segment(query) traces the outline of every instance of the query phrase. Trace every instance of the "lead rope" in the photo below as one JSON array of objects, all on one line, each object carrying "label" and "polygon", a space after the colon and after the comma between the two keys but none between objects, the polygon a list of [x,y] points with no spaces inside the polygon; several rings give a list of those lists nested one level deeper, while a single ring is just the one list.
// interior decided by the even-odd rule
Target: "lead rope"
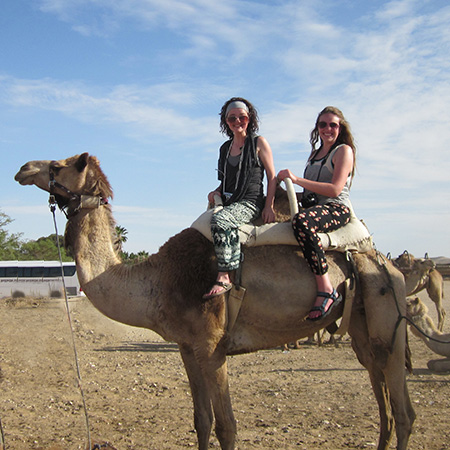
[{"label": "lead rope", "polygon": [[0,450],[6,450],[6,446],[5,441],[3,428],[1,420],[1,417],[0,419]]},{"label": "lead rope", "polygon": [[78,360],[78,356],[75,343],[74,332],[70,313],[68,300],[64,276],[62,258],[60,245],[58,231],[55,214],[56,204],[54,196],[50,194],[49,205],[50,209],[52,213],[56,237],[58,252],[59,259],[61,268],[62,280],[66,309],[70,330],[76,370],[77,380],[78,385],[81,395],[85,417],[86,429],[88,444],[88,449],[92,449],[91,448],[90,425],[82,383]]}]

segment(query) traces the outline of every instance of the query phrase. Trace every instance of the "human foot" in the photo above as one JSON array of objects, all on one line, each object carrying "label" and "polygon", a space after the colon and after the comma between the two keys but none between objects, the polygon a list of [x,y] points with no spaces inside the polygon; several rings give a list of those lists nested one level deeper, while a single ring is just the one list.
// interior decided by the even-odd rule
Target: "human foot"
[{"label": "human foot", "polygon": [[323,292],[317,292],[317,297],[324,298],[323,302],[319,305],[314,305],[310,312],[306,320],[316,321],[324,318],[329,315],[332,310],[334,306],[338,305],[342,300],[342,296],[334,289],[331,293]]}]

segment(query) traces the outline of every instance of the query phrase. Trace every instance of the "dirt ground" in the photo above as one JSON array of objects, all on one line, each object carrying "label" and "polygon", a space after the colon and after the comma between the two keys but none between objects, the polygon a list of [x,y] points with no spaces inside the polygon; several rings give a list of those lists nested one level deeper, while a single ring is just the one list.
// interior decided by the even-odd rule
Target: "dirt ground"
[{"label": "dirt ground", "polygon": [[[74,351],[68,318],[63,300],[0,300],[0,355],[0,417],[7,450],[50,449],[84,449],[88,441],[87,428],[93,442],[109,441],[117,450],[195,449],[197,445],[188,383],[176,345],[165,341],[151,331],[129,327],[109,320],[96,311],[85,297],[69,300],[83,391],[88,413],[86,417],[76,375]],[[378,433],[378,410],[365,369],[358,362],[347,339],[337,346],[302,345],[300,349],[285,353],[277,349],[229,358],[230,385],[235,414],[238,424],[237,449],[353,449],[376,448]],[[450,375],[434,375],[427,368],[427,360],[437,358],[418,338],[409,333],[414,373],[407,376],[409,392],[418,417],[410,443],[410,449],[442,450],[450,448]],[[450,281],[446,281],[445,305],[448,313],[445,332],[450,332]],[[436,320],[435,308],[425,293],[419,296],[430,306],[430,315]],[[213,432],[210,447],[220,449]]]}]

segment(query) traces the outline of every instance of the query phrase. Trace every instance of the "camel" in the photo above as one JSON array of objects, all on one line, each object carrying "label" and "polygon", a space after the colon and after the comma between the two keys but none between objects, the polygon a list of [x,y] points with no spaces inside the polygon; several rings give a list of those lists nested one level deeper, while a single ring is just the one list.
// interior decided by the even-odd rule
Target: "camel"
[{"label": "camel", "polygon": [[436,307],[438,319],[438,330],[442,332],[443,330],[446,312],[442,305],[443,299],[443,277],[437,269],[435,264],[430,258],[416,258],[405,250],[399,257],[394,260],[394,264],[403,274],[405,278],[407,296],[411,296],[416,294],[426,288],[429,297],[434,303]]},{"label": "camel", "polygon": [[[323,320],[316,322],[305,320],[316,295],[315,280],[305,260],[297,247],[288,245],[269,245],[244,248],[241,283],[246,289],[246,295],[233,328],[227,331],[227,297],[222,295],[206,301],[201,297],[215,280],[217,269],[212,243],[194,228],[187,228],[169,239],[158,251],[146,260],[131,266],[122,263],[118,253],[118,241],[111,207],[112,189],[96,158],[86,153],[57,161],[30,161],[23,166],[14,178],[22,185],[34,185],[50,193],[68,217],[65,234],[65,243],[75,260],[80,284],[87,297],[98,310],[111,319],[133,326],[151,329],[167,340],[177,343],[185,366],[193,398],[194,420],[199,450],[208,450],[214,419],[216,436],[222,450],[234,450],[237,430],[230,396],[226,356],[273,348],[311,335],[339,318],[343,308],[342,304]],[[353,348],[360,362],[368,371],[379,409],[380,423],[378,450],[388,450],[395,431],[398,450],[406,450],[415,416],[408,392],[405,373],[406,353],[406,325],[404,320],[394,333],[398,315],[406,312],[405,284],[402,274],[378,252],[372,249],[369,253],[353,255],[359,275],[349,328]],[[334,285],[342,292],[350,270],[343,253],[329,252],[330,275]]]},{"label": "camel", "polygon": [[[442,305],[443,299],[443,278],[441,274],[435,267],[435,263],[426,256],[422,259],[416,258],[405,250],[394,262],[396,266],[403,274],[405,278],[406,289],[407,295],[415,295],[425,288],[430,298],[435,304],[438,317],[438,330],[442,332],[444,325],[446,312]],[[336,339],[331,332],[329,343],[336,344]],[[321,346],[323,337],[318,332],[318,342]],[[288,350],[287,343],[283,348],[284,351]],[[299,348],[298,343],[295,343],[295,348]],[[312,343],[315,339],[311,337]]]},{"label": "camel", "polygon": [[[407,316],[415,326],[410,327],[413,334],[422,339],[425,343],[433,352],[446,357],[443,359],[437,359],[428,361],[427,366],[432,372],[439,373],[443,373],[450,372],[450,333],[443,333],[437,328],[429,315],[427,306],[417,297],[413,298],[407,298]],[[418,330],[419,328],[423,333]]]}]

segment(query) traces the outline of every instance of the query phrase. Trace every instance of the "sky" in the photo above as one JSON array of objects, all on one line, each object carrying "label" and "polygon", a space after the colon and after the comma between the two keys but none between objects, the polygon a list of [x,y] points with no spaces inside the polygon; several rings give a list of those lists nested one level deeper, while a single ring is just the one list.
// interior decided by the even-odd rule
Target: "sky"
[{"label": "sky", "polygon": [[[356,214],[367,224],[377,249],[394,257],[406,250],[418,257],[450,256],[450,152],[447,146],[450,141],[450,6],[447,0],[320,0],[7,0],[3,0],[0,18],[0,175],[0,209],[14,220],[7,228],[10,233],[22,233],[22,239],[37,239],[55,232],[47,194],[33,186],[20,186],[13,178],[27,160],[62,159],[85,152],[97,156],[114,190],[113,211],[117,224],[128,231],[124,251],[154,253],[172,236],[188,226],[207,208],[207,193],[216,188],[218,149],[227,138],[219,131],[219,112],[225,101],[234,96],[244,96],[256,106],[260,119],[260,134],[267,139],[273,151],[276,172],[287,167],[300,177],[310,151],[309,136],[319,112],[328,104],[340,108],[351,125],[357,146],[357,171],[350,194]],[[58,234],[64,234],[65,216],[57,212]]]}]

